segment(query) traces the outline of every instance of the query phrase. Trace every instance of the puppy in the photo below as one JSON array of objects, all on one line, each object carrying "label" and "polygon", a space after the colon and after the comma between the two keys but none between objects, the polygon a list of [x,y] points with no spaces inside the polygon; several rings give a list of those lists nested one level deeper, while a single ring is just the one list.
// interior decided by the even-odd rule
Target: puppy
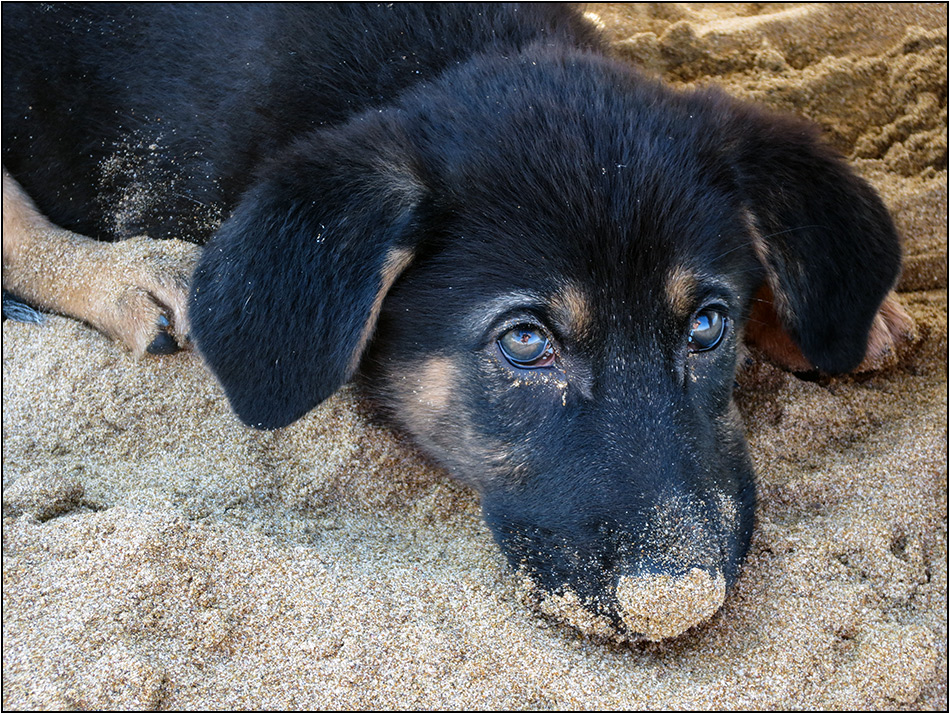
[{"label": "puppy", "polygon": [[879,361],[909,324],[897,304],[886,299],[901,266],[899,240],[881,200],[807,124],[735,101],[714,90],[675,92],[606,56],[604,44],[576,10],[565,6],[455,5],[25,5],[3,3],[4,286],[30,301],[86,319],[139,352],[169,350],[190,335],[243,422],[276,430],[301,417],[357,374],[399,427],[479,494],[487,523],[509,562],[526,577],[530,601],[576,625],[631,638],[670,638],[711,617],[736,579],[749,544],[755,503],[753,471],[731,390],[744,339],[793,369],[840,373]]}]

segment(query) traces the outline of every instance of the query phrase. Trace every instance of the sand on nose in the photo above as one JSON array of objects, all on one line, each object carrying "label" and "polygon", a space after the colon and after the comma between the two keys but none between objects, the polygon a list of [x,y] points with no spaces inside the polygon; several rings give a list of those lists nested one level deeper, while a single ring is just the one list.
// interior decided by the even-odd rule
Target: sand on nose
[{"label": "sand on nose", "polygon": [[683,575],[656,573],[620,577],[616,591],[619,614],[625,625],[632,631],[650,640],[657,641],[678,636],[690,628],[709,619],[724,603],[726,592],[725,578],[718,570],[713,573],[696,566]]},{"label": "sand on nose", "polygon": [[717,568],[713,572],[699,567],[694,567],[684,574],[654,573],[621,576],[614,592],[615,602],[613,608],[620,621],[599,613],[598,608],[567,587],[552,592],[542,587],[529,575],[522,571],[517,591],[520,599],[526,604],[557,620],[572,626],[584,634],[619,642],[659,641],[677,637],[689,629],[710,619],[724,604],[728,588],[723,574]]}]

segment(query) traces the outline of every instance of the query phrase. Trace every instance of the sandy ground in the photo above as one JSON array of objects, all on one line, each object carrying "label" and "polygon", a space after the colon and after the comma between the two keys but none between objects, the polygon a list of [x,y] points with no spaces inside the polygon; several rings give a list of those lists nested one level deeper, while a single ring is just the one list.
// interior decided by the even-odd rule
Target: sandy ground
[{"label": "sandy ground", "polygon": [[807,115],[822,124],[831,139],[886,198],[905,241],[907,257],[900,298],[919,324],[920,342],[895,370],[866,378],[807,382],[757,362],[741,377],[740,396],[760,481],[761,506],[748,564],[724,608],[706,624],[661,644],[611,645],[545,619],[522,605],[470,492],[454,483],[373,418],[348,387],[293,427],[270,434],[240,427],[213,380],[191,353],[136,361],[89,328],[54,316],[43,326],[3,323],[3,708],[489,708],[702,708],[947,709],[947,10],[945,5],[593,6],[620,54],[677,84],[715,81],[736,94]]}]

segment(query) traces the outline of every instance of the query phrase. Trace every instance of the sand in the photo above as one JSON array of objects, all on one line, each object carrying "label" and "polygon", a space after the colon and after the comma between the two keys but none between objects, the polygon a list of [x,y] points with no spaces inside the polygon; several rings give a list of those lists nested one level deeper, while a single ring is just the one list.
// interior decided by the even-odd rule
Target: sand
[{"label": "sand", "polygon": [[42,326],[3,323],[3,708],[182,709],[295,708],[687,708],[947,709],[947,8],[942,5],[592,6],[619,54],[678,85],[715,82],[736,94],[812,117],[886,199],[904,238],[907,257],[899,298],[918,323],[920,341],[887,373],[805,382],[757,360],[742,372],[739,396],[758,473],[761,501],[749,559],[737,586],[712,620],[670,641],[619,644],[563,626],[525,606],[517,577],[509,572],[481,520],[476,499],[378,421],[349,386],[297,424],[272,434],[242,428],[195,354],[135,359],[83,325],[54,316]]}]

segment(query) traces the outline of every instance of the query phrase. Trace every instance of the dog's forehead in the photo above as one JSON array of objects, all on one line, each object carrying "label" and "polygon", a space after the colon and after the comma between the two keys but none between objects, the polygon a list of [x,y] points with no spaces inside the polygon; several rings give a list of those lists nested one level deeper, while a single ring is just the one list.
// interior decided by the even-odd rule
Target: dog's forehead
[{"label": "dog's forehead", "polygon": [[545,301],[552,312],[570,316],[569,323],[589,324],[600,313],[656,309],[659,299],[678,316],[694,311],[696,302],[717,292],[722,294],[742,292],[744,275],[753,272],[756,261],[754,236],[739,205],[732,211],[727,196],[706,191],[698,199],[687,190],[667,193],[658,199],[652,191],[639,192],[637,185],[629,185],[606,197],[593,196],[589,202],[579,205],[548,196],[547,204],[497,198],[490,207],[479,206],[477,220],[460,222],[456,241],[462,244],[458,261],[471,275],[484,277],[482,284],[496,286],[505,296],[485,304],[489,313],[522,297],[523,304]]},{"label": "dog's forehead", "polygon": [[[736,241],[749,242],[751,233],[742,198],[730,181],[726,158],[686,143],[678,148],[655,149],[648,137],[636,136],[628,141],[615,137],[598,142],[595,137],[581,142],[565,141],[564,153],[557,155],[538,149],[518,163],[505,166],[506,157],[498,157],[494,164],[485,157],[481,172],[470,175],[464,189],[465,201],[458,205],[457,222],[452,231],[469,244],[467,250],[482,250],[496,261],[516,263],[525,277],[554,269],[566,275],[587,269],[595,277],[613,283],[625,277],[649,281],[659,268],[672,270],[676,265],[702,267],[705,263],[720,262],[738,248]],[[603,131],[622,135],[626,127],[607,127]],[[603,144],[595,156],[584,143]]]},{"label": "dog's forehead", "polygon": [[[413,120],[413,135],[433,184],[450,186],[453,193],[478,202],[490,201],[495,197],[512,196],[530,204],[546,196],[581,207],[592,199],[616,193],[616,185],[641,186],[647,191],[682,190],[698,178],[722,170],[716,156],[722,153],[715,136],[724,109],[701,93],[676,92],[616,62],[579,53],[565,58],[542,47],[533,47],[514,60],[490,59],[469,65],[446,79],[447,93],[419,97],[421,107],[407,109]],[[477,86],[480,90],[460,98],[456,89],[461,83]]]},{"label": "dog's forehead", "polygon": [[[737,190],[726,150],[715,138],[709,108],[703,102],[636,81],[624,72],[580,66],[548,83],[539,81],[504,95],[505,102],[492,103],[490,111],[504,111],[505,122],[477,114],[489,109],[478,104],[471,111],[486,121],[455,121],[451,152],[444,150],[444,135],[437,144],[443,172],[433,184],[437,199],[451,206],[447,265],[465,266],[465,283],[494,296],[526,291],[543,297],[553,313],[568,315],[570,324],[589,324],[600,318],[648,313],[666,305],[677,317],[691,310],[709,286],[708,278],[750,270],[749,257],[754,256],[742,199]],[[574,84],[587,86],[588,94],[575,90]]]}]

